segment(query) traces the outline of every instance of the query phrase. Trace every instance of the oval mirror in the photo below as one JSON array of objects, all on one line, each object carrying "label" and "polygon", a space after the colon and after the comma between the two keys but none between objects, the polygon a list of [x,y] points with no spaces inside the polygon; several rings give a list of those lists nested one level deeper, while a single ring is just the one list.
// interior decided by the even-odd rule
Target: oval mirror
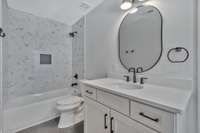
[{"label": "oval mirror", "polygon": [[161,57],[162,53],[162,16],[158,9],[152,6],[139,6],[137,12],[133,13],[128,13],[123,20],[120,26],[119,33],[119,56],[121,64],[127,69],[134,68],[136,69],[139,68],[141,70],[136,72],[139,73],[147,71],[151,69],[157,64]]}]

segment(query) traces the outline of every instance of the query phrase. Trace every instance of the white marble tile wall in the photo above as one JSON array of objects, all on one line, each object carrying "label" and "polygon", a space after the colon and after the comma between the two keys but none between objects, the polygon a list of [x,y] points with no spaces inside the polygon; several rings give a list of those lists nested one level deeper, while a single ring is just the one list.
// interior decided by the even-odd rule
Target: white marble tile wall
[{"label": "white marble tile wall", "polygon": [[[72,29],[68,25],[64,24],[44,18],[37,17],[33,15],[12,9],[9,9],[7,22],[8,28],[6,29],[7,35],[4,46],[5,55],[4,58],[4,95],[7,100],[15,99],[14,98],[37,93],[42,93],[58,89],[62,89],[70,87],[71,83],[72,71],[72,41],[68,34]],[[52,65],[40,65],[39,60],[40,54],[52,54]]]},{"label": "white marble tile wall", "polygon": [[[79,80],[84,78],[84,18],[81,18],[77,23],[72,26],[72,31],[77,31],[78,34],[72,39],[72,61],[73,75],[78,74],[79,76]],[[75,88],[75,94],[78,95],[81,93],[80,86],[76,87]],[[73,82],[77,82],[77,80],[73,79]]]}]

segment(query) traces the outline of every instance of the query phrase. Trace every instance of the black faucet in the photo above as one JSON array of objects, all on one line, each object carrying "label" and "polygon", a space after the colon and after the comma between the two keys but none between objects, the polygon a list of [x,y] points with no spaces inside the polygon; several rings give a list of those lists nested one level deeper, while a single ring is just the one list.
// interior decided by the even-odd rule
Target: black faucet
[{"label": "black faucet", "polygon": [[129,67],[128,72],[133,72],[133,83],[137,83],[136,72],[136,68],[130,68]]},{"label": "black faucet", "polygon": [[126,77],[126,82],[129,82],[130,80],[130,79],[129,75],[124,75],[125,79]]},{"label": "black faucet", "polygon": [[78,83],[73,83],[72,82],[71,87],[78,86]]},{"label": "black faucet", "polygon": [[141,77],[140,80],[140,84],[143,85],[144,84],[144,80],[145,80],[149,79],[145,77]]}]

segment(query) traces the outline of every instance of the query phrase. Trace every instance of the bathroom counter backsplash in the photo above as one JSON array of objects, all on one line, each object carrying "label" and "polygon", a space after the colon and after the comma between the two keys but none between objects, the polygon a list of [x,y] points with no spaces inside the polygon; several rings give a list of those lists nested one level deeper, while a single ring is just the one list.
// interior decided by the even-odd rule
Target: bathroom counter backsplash
[{"label": "bathroom counter backsplash", "polygon": [[142,89],[138,89],[134,90],[130,89],[126,89],[113,87],[112,83],[126,83],[126,81],[118,79],[108,78],[103,78],[105,79],[87,80],[82,80],[81,83],[88,86],[93,87],[99,90],[105,91],[113,94],[128,98],[128,99],[133,100],[140,102],[157,107],[172,112],[176,113],[180,113],[185,112],[192,95],[192,90],[190,89],[184,89],[169,87],[157,85],[147,84],[144,85]]}]

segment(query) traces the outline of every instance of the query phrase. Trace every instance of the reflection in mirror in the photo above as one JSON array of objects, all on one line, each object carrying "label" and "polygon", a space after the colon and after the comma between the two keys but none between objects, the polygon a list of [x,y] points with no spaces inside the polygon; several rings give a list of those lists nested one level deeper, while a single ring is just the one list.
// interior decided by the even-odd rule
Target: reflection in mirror
[{"label": "reflection in mirror", "polygon": [[133,12],[127,14],[123,20],[120,26],[119,33],[119,55],[120,61],[122,64],[127,70],[131,68],[135,68],[135,69],[139,68],[142,69],[136,73],[139,73],[144,72],[149,70],[151,69],[157,64],[161,57],[162,53],[162,18],[161,14],[158,9],[152,6],[140,6]]}]

